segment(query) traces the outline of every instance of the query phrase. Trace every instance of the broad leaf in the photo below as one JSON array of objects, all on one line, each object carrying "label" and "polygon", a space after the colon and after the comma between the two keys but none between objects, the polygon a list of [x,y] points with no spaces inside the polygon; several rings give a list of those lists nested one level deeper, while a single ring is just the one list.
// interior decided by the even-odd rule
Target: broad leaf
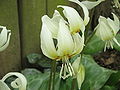
[{"label": "broad leaf", "polygon": [[94,35],[85,46],[85,48],[83,52],[85,54],[93,54],[97,53],[101,51],[103,51],[104,46],[104,42],[101,40],[100,41],[100,37],[99,39],[96,35]]},{"label": "broad leaf", "polygon": [[100,66],[94,61],[92,57],[88,55],[84,55],[82,59],[82,62],[85,67],[86,71],[85,69],[86,73],[85,80],[82,86],[82,89],[80,90],[99,90],[103,85],[104,87],[104,85],[109,78],[112,73],[115,73],[115,71],[104,68]]}]

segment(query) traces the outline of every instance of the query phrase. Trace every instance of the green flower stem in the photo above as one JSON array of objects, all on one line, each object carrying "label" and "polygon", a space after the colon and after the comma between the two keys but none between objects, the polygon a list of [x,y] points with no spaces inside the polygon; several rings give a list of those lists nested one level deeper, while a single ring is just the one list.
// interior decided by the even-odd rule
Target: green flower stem
[{"label": "green flower stem", "polygon": [[71,90],[77,90],[76,87],[77,83],[76,85],[76,79],[75,77],[72,81],[72,85]]},{"label": "green flower stem", "polygon": [[56,89],[55,88],[54,85],[55,87],[55,80],[56,68],[56,60],[54,60],[53,67],[53,86],[52,84],[53,89],[52,90]]},{"label": "green flower stem", "polygon": [[54,90],[54,86],[55,78],[56,66],[56,60],[52,60],[51,67],[50,78],[49,82],[49,86],[48,90]]}]

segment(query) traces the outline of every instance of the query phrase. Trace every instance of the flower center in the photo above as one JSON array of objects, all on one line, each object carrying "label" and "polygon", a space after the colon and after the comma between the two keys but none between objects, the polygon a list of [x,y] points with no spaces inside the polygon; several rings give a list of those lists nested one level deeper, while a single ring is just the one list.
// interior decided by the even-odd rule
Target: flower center
[{"label": "flower center", "polygon": [[73,68],[70,62],[69,61],[68,57],[64,57],[62,60],[63,63],[60,71],[60,78],[66,79],[67,78],[70,76],[76,75],[75,74]]}]

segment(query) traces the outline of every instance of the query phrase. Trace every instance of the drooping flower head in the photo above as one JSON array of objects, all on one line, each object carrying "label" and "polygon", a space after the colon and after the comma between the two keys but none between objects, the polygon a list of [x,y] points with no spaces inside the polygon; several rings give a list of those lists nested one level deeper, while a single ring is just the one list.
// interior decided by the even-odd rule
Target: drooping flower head
[{"label": "drooping flower head", "polygon": [[41,47],[43,54],[50,58],[50,59],[57,60],[62,60],[63,63],[62,66],[60,74],[60,77],[64,78],[64,79],[69,76],[71,76],[75,73],[74,72],[71,65],[69,61],[69,58],[81,52],[83,48],[84,44],[84,36],[81,36],[77,33],[73,35],[71,35],[70,29],[67,22],[65,21],[59,13],[59,12],[55,10],[55,12],[52,18],[50,18],[46,15],[45,14],[42,18],[42,28],[40,37],[41,39]]},{"label": "drooping flower head", "polygon": [[113,13],[112,12],[114,19],[115,20],[109,19],[111,18],[106,18],[102,16],[100,16],[99,20],[99,24],[97,25],[95,29],[96,31],[96,35],[101,38],[101,40],[105,41],[105,46],[104,50],[105,52],[107,47],[109,50],[110,47],[113,48],[113,42],[115,42],[119,47],[120,45],[116,39],[115,37],[120,28],[120,24],[119,20],[115,14]]}]

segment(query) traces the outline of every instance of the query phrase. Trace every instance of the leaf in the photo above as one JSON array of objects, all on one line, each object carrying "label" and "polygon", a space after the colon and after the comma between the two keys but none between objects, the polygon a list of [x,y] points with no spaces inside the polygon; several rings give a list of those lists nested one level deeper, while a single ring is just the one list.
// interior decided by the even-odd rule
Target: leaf
[{"label": "leaf", "polygon": [[[113,45],[116,50],[120,51],[120,46],[118,46],[115,42],[114,45]],[[118,34],[117,33],[116,38],[119,44],[120,42],[120,34]]]},{"label": "leaf", "polygon": [[118,90],[118,89],[112,86],[105,85],[102,89],[99,90]]},{"label": "leaf", "polygon": [[[35,69],[26,69],[22,71],[25,76],[26,77],[28,82],[27,89],[28,90],[48,90],[49,80],[50,76],[49,78],[50,75],[50,72],[48,72],[42,73]],[[60,80],[59,75],[60,74],[56,73],[55,84],[55,90],[59,90],[59,85],[60,87],[59,83],[60,85]]]},{"label": "leaf", "polygon": [[34,64],[36,64],[42,67],[46,68],[51,67],[50,63],[51,65],[51,60],[47,59],[49,58],[44,57],[41,55],[36,53],[32,53],[32,54],[27,55],[27,60],[28,58],[29,63]]},{"label": "leaf", "polygon": [[99,52],[103,50],[104,46],[104,43],[101,39],[100,41],[100,37],[99,39],[95,34],[87,44],[86,46],[85,44],[85,48],[83,52],[85,54],[94,54]]},{"label": "leaf", "polygon": [[80,90],[99,90],[103,85],[104,87],[104,85],[109,78],[112,73],[115,73],[115,71],[104,68],[100,66],[94,61],[92,57],[88,55],[84,55],[82,58],[82,64],[84,65],[86,73],[85,76],[86,74],[85,79],[84,83],[83,81],[82,89]]},{"label": "leaf", "polygon": [[112,86],[117,87],[115,88],[119,88],[120,84],[120,71],[116,72],[118,73],[113,73],[110,77],[106,84]]}]

